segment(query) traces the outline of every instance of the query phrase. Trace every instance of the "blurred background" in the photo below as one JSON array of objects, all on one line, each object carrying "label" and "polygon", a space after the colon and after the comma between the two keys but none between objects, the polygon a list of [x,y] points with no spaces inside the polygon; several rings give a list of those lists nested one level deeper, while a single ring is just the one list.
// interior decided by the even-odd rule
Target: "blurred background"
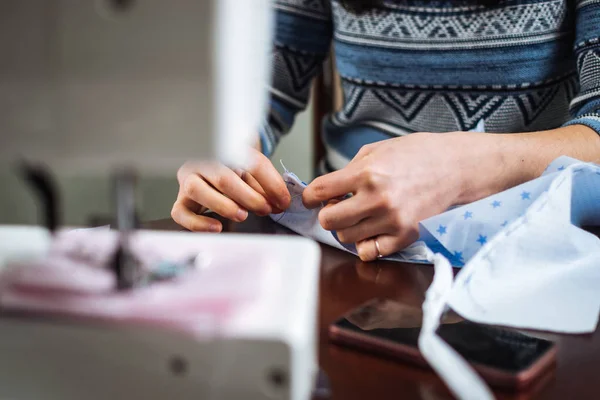
[{"label": "blurred background", "polygon": [[[111,190],[108,177],[75,177],[57,176],[61,191],[62,209],[65,225],[87,225],[91,219],[103,219],[111,216]],[[282,170],[279,160],[283,160],[288,169],[295,172],[301,179],[308,181],[313,178],[312,163],[313,139],[311,131],[312,123],[312,104],[308,109],[297,117],[294,128],[290,134],[284,137],[272,159],[277,169]],[[0,224],[37,224],[39,220],[37,204],[32,192],[14,172],[15,171],[0,171]],[[178,187],[175,176],[168,178],[142,177],[139,184],[139,208],[141,220],[145,221],[169,217],[172,204],[176,197]]]}]

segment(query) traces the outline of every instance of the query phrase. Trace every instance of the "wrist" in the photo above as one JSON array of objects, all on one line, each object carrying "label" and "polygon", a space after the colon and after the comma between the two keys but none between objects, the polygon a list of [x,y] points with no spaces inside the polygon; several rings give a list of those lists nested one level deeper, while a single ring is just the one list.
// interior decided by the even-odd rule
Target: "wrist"
[{"label": "wrist", "polygon": [[473,132],[458,132],[448,134],[453,149],[454,157],[453,163],[457,166],[457,180],[455,184],[457,188],[456,204],[466,204],[502,191],[519,184],[536,176],[534,171],[529,169],[530,163],[526,163],[518,142],[511,139],[512,135],[492,134]]},{"label": "wrist", "polygon": [[[572,125],[545,131],[513,134],[487,134],[471,132],[460,132],[449,134],[454,136],[450,143],[458,156],[456,160],[461,175],[458,198],[461,204],[479,199],[539,177],[551,161],[563,155],[589,162],[597,159],[600,155],[600,139],[595,131],[584,125]],[[452,140],[456,140],[456,144],[452,144]]]}]

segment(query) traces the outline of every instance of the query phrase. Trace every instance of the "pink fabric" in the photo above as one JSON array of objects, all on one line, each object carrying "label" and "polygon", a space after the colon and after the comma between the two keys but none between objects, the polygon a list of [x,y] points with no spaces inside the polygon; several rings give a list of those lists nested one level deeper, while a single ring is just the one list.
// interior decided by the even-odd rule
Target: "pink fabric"
[{"label": "pink fabric", "polygon": [[0,273],[0,307],[7,311],[89,319],[117,323],[146,324],[184,331],[195,334],[207,334],[216,330],[225,319],[240,306],[253,300],[260,291],[261,262],[251,266],[247,265],[247,258],[230,250],[225,257],[209,257],[220,249],[202,247],[202,240],[198,240],[196,244],[160,241],[132,235],[131,243],[134,255],[138,258],[144,270],[150,270],[161,261],[179,262],[188,260],[200,253],[205,255],[206,268],[194,269],[175,279],[128,291],[115,291],[115,277],[108,267],[116,244],[116,233],[106,230],[67,232],[59,234],[52,246],[47,258],[39,261],[10,265]]}]

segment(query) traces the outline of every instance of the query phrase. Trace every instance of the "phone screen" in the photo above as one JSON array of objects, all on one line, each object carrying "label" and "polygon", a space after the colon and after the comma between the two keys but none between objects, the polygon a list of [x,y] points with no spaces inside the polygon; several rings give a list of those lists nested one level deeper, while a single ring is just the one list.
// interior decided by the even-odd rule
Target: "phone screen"
[{"label": "phone screen", "polygon": [[[515,374],[529,367],[553,346],[553,342],[535,337],[513,330],[473,323],[462,319],[457,315],[450,312],[444,317],[437,333],[466,360],[471,363],[487,366],[511,374]],[[365,335],[383,341],[417,348],[422,314],[419,307],[410,307],[404,304],[388,300],[374,300],[354,310],[345,317],[333,324],[341,329]]]}]

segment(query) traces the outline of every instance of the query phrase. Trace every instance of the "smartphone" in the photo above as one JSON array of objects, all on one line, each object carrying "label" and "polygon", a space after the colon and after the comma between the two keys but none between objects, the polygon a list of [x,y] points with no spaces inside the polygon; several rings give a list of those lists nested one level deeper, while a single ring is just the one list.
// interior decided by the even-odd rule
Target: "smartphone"
[{"label": "smartphone", "polygon": [[[556,346],[552,341],[514,330],[474,323],[464,320],[454,313],[450,312],[445,315],[437,333],[469,363],[491,387],[516,391],[528,389],[535,383],[548,375],[556,364]],[[331,325],[329,330],[331,340],[335,343],[396,360],[428,368],[428,364],[418,350],[418,339],[422,317],[421,308],[389,300],[375,299],[355,309]]]}]

